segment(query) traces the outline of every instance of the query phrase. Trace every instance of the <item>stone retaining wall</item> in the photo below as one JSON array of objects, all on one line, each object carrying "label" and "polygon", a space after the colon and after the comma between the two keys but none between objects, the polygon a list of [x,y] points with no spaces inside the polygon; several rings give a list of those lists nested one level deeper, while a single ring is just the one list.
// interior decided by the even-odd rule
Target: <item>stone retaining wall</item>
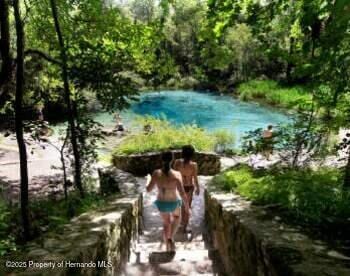
[{"label": "stone retaining wall", "polygon": [[[153,172],[155,169],[159,169],[162,165],[161,154],[160,152],[154,152],[150,153],[128,155],[113,155],[112,162],[115,167],[124,171],[140,176],[144,176],[148,174]],[[220,157],[213,153],[209,153],[199,152],[195,154],[194,161],[196,161],[198,165],[200,175],[214,175],[220,172]],[[181,158],[181,151],[174,151],[175,158]]]},{"label": "stone retaining wall", "polygon": [[221,192],[212,187],[205,194],[206,208],[205,216],[208,229],[207,238],[216,251],[221,263],[223,275],[236,276],[274,276],[303,275],[307,276],[314,275],[320,276],[325,275],[343,276],[350,275],[350,258],[328,247],[324,242],[311,240],[308,236],[304,235],[301,230],[282,223],[278,216],[271,216],[271,212],[261,207],[252,206],[251,203],[234,194]]},{"label": "stone retaining wall", "polygon": [[[136,185],[137,180],[128,174],[121,172],[120,177],[124,180],[121,189],[122,193],[118,195],[114,195],[102,209],[85,213],[73,219],[70,224],[65,225],[62,231],[58,233],[48,233],[40,239],[34,241],[28,244],[26,251],[16,255],[11,256],[1,260],[0,275],[32,275],[65,275],[117,275],[122,266],[129,258],[131,243],[136,238],[139,231],[139,223],[142,212],[142,196],[137,192]],[[25,262],[28,268],[30,261],[44,263],[55,262],[55,268],[39,269],[30,268],[17,270],[6,267],[6,261],[21,262]],[[91,267],[83,267],[79,264],[89,265]],[[63,264],[62,268],[56,267]]]}]

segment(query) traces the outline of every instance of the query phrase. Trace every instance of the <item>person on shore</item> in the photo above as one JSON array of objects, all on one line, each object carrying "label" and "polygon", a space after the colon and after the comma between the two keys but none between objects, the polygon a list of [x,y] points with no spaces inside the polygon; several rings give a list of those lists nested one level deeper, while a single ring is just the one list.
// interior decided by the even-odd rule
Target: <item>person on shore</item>
[{"label": "person on shore", "polygon": [[53,131],[49,126],[49,125],[48,121],[45,121],[43,111],[44,106],[43,105],[39,105],[36,107],[37,123],[38,128],[37,132],[38,136],[43,137],[51,136],[53,132]]},{"label": "person on shore", "polygon": [[[195,153],[195,149],[191,145],[187,145],[182,147],[182,159],[177,159],[174,163],[174,169],[180,172],[183,180],[184,189],[189,203],[189,208],[191,208],[193,193],[199,196],[200,190],[198,179],[198,166],[196,162],[192,161],[192,159]],[[186,229],[188,225],[190,217],[188,212],[182,207],[182,225],[184,233],[186,233]]]},{"label": "person on shore", "polygon": [[45,121],[44,120],[43,110],[43,106],[39,105],[41,106],[37,106],[37,111],[36,109],[37,116],[37,120],[41,122]]},{"label": "person on shore", "polygon": [[[173,154],[170,150],[166,152],[162,153],[162,168],[154,171],[146,188],[146,192],[151,192],[155,186],[157,186],[158,192],[157,199],[154,203],[158,209],[163,222],[163,238],[166,245],[167,251],[175,251],[174,237],[178,229],[181,219],[181,206],[183,206],[185,214],[189,212],[189,207],[182,181],[181,174],[171,168],[173,160]],[[180,195],[181,199],[177,196]]]},{"label": "person on shore", "polygon": [[115,117],[116,123],[116,131],[119,132],[123,132],[125,130],[124,126],[122,122],[122,119],[119,113],[117,113]]},{"label": "person on shore", "polygon": [[144,132],[145,134],[149,134],[153,132],[153,130],[151,124],[148,124],[144,125]]},{"label": "person on shore", "polygon": [[265,157],[269,162],[270,160],[270,155],[273,154],[273,130],[272,132],[273,127],[272,125],[268,125],[266,129],[264,130],[262,134],[263,142],[263,147],[262,152]]}]

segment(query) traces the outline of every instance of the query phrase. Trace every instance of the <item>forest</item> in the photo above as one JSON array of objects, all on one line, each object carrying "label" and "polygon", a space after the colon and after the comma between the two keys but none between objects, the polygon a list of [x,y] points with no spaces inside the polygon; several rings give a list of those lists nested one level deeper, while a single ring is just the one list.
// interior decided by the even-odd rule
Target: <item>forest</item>
[{"label": "forest", "polygon": [[[350,249],[348,233],[350,212],[350,4],[347,0],[101,0],[0,0],[0,156],[4,139],[15,136],[18,164],[19,202],[9,204],[4,196],[0,200],[0,255],[10,254],[28,242],[66,223],[73,217],[86,211],[103,205],[107,198],[91,192],[89,188],[89,176],[101,158],[98,148],[105,135],[104,125],[95,119],[97,113],[118,114],[130,108],[137,99],[148,91],[210,91],[221,97],[227,97],[244,102],[254,102],[266,108],[287,114],[293,118],[288,124],[275,126],[274,151],[279,152],[284,166],[282,170],[274,166],[260,174],[245,165],[215,177],[214,183],[227,191],[234,191],[260,204],[275,204],[284,206],[291,221],[318,228],[332,229],[344,227],[342,238]],[[164,119],[146,117],[138,121],[140,125],[151,125],[156,131],[148,137],[138,133],[127,138],[108,155],[137,153],[192,144],[199,150],[210,151],[220,148],[217,154],[224,156],[250,156],[263,148],[262,128],[251,129],[242,136],[241,147],[230,149],[233,140],[239,139],[222,130],[212,134],[194,125],[173,126]],[[38,200],[28,194],[32,182],[28,159],[33,145],[50,144],[51,127],[57,124],[66,126],[57,134],[60,142],[54,145],[60,163],[62,194],[60,201]],[[6,180],[5,175],[0,175],[0,192]],[[327,161],[341,158],[340,165]],[[219,117],[221,108],[213,106]]]}]

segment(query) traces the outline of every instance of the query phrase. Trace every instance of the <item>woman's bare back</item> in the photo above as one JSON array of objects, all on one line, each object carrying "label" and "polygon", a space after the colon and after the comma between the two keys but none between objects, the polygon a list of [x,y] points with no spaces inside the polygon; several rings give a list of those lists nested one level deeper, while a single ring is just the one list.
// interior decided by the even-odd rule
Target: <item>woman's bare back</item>
[{"label": "woman's bare back", "polygon": [[173,201],[178,199],[178,195],[177,191],[181,194],[183,188],[182,186],[181,175],[179,172],[172,170],[169,171],[168,175],[166,175],[161,171],[163,170],[157,170],[153,173],[152,178],[152,180],[156,185],[158,189],[158,194],[157,198],[158,200],[167,201]]}]

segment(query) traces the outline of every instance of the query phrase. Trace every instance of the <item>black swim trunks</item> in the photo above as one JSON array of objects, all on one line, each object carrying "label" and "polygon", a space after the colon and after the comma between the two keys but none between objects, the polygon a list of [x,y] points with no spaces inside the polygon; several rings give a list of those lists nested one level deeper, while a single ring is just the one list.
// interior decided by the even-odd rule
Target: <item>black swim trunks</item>
[{"label": "black swim trunks", "polygon": [[184,186],[184,189],[186,193],[191,193],[191,195],[194,191],[194,187],[195,188],[192,184],[191,186]]},{"label": "black swim trunks", "polygon": [[124,131],[124,129],[123,125],[118,125],[117,127],[117,131]]}]

